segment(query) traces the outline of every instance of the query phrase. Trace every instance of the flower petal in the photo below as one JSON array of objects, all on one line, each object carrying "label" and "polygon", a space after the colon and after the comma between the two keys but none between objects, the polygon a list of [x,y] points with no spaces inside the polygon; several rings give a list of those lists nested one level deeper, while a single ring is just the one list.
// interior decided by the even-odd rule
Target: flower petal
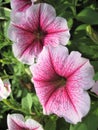
[{"label": "flower petal", "polygon": [[8,114],[7,119],[8,129],[11,130],[25,130],[23,129],[27,130],[28,129],[33,130],[37,129],[35,130],[43,130],[42,126],[36,121],[32,119],[27,119],[25,123],[25,121],[24,117],[20,114],[10,114],[12,115]]},{"label": "flower petal", "polygon": [[14,41],[15,42],[12,47],[13,47],[13,52],[15,56],[16,57],[21,61],[24,63],[30,64],[33,63],[34,57],[38,55],[41,51],[43,46],[39,42],[35,41],[35,38],[32,33],[26,31],[22,29],[16,27],[12,25],[11,25],[9,29],[9,35],[10,39]]},{"label": "flower petal", "polygon": [[94,70],[90,63],[88,62],[90,61],[87,62],[82,66],[75,71],[75,72],[72,74],[73,75],[68,78],[68,82],[73,82],[71,83],[75,84],[76,88],[78,86],[79,87],[85,89],[83,90],[88,90],[89,89],[94,85],[95,81],[93,79],[94,74]]},{"label": "flower petal", "polygon": [[4,85],[2,80],[1,79],[0,77],[0,102],[4,97],[4,96],[2,92],[4,92]]},{"label": "flower petal", "polygon": [[8,79],[3,80],[3,82],[0,78],[0,101],[3,99],[5,99],[10,95],[11,91],[11,85]]},{"label": "flower petal", "polygon": [[49,50],[48,51],[50,52],[48,52],[50,55],[51,60],[52,64],[53,65],[56,72],[57,73],[62,76],[66,76],[64,75],[66,70],[67,71],[69,71],[64,68],[65,67],[66,59],[67,59],[69,54],[68,53],[68,49],[65,47],[61,45],[60,45],[56,47],[48,46]]},{"label": "flower petal", "polygon": [[[47,104],[43,105],[44,113],[46,114],[50,114],[54,113],[58,115],[60,117],[64,117],[66,121],[70,122],[71,123],[76,124],[76,123],[81,121],[81,118],[87,114],[90,108],[90,100],[89,96],[86,92],[81,89],[77,88],[71,84],[71,86],[69,82],[69,85],[65,88],[63,87],[54,91],[48,100]],[[41,94],[44,95],[45,93],[45,98],[47,98],[47,96],[44,91],[44,93]]]},{"label": "flower petal", "polygon": [[30,0],[11,0],[11,8],[14,10],[18,11],[22,11],[26,8],[30,6],[32,3],[32,1]]},{"label": "flower petal", "polygon": [[[18,60],[23,62],[24,63],[29,64],[33,64],[34,62],[34,55],[32,55],[32,47],[28,48],[27,45],[24,49],[24,52],[22,47],[21,44],[15,43],[14,43],[12,47],[13,47],[13,50],[14,56],[18,58]],[[19,47],[20,45],[20,49],[19,51]]]},{"label": "flower petal", "polygon": [[[59,76],[57,76],[55,71],[52,65],[51,59],[50,55],[47,50],[49,49],[46,47],[44,47],[42,52],[40,53],[37,63],[38,64],[34,66],[34,65],[29,68],[32,70],[30,71],[34,74],[32,75],[36,75],[36,79],[35,76],[33,76],[34,81],[35,80],[42,81],[50,81],[52,79],[53,82],[54,80],[58,79]],[[63,50],[63,47],[62,48]],[[66,53],[66,50],[65,51]],[[38,69],[35,69],[36,68]]]},{"label": "flower petal", "polygon": [[43,130],[42,126],[36,121],[32,119],[27,119],[26,123],[26,127],[31,130]]},{"label": "flower petal", "polygon": [[[90,63],[88,59],[81,57],[81,54],[80,53],[76,51],[72,51],[69,56],[67,54],[63,54],[65,49],[67,48],[63,47],[61,48],[65,48],[64,49],[60,50],[62,49],[58,46],[58,47],[55,48],[57,49],[50,47],[49,48],[52,62],[56,72],[63,77],[68,78],[66,79],[70,82],[73,82],[73,80],[75,84],[86,90],[90,89],[94,84],[93,75],[94,77],[94,71],[93,67]],[[58,48],[58,52],[57,50]]]},{"label": "flower petal", "polygon": [[45,40],[45,44],[48,44],[46,43],[50,44],[54,45],[54,46],[59,44],[66,45],[67,44],[70,37],[70,35],[67,23],[66,19],[65,19],[61,17],[56,17],[54,21],[50,24],[47,26],[46,31],[47,33],[48,31],[47,37],[46,35],[44,42]]},{"label": "flower petal", "polygon": [[[26,42],[29,43],[33,41],[34,37],[33,37],[31,32],[24,29],[16,25],[11,24],[9,27],[8,31],[8,35],[11,40],[16,43],[17,42],[21,42],[22,43]],[[29,40],[28,38],[29,36]],[[26,45],[25,44],[25,46],[26,46]]]},{"label": "flower petal", "polygon": [[30,29],[37,30],[40,25],[39,21],[40,21],[39,15],[41,14],[39,14],[40,10],[40,4],[35,4],[37,5],[33,5],[29,8],[28,9],[26,12],[26,20],[28,23],[28,25],[32,28]]},{"label": "flower petal", "polygon": [[21,129],[25,127],[24,121],[24,117],[20,114],[11,114],[13,115],[8,114],[7,120],[8,128],[10,130],[23,130]]},{"label": "flower petal", "polygon": [[46,30],[47,25],[48,26],[52,24],[51,23],[55,20],[56,16],[56,14],[55,10],[51,5],[44,3],[45,4],[40,4],[40,13],[39,11],[40,17],[40,25],[42,29],[42,30]]},{"label": "flower petal", "polygon": [[96,82],[93,86],[91,90],[93,92],[97,95],[98,95],[98,81],[96,81]]}]

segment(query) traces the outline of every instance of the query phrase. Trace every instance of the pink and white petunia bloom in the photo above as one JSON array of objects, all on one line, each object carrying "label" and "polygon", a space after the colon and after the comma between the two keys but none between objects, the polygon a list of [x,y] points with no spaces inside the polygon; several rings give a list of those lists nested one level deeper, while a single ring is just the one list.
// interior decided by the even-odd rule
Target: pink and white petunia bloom
[{"label": "pink and white petunia bloom", "polygon": [[0,101],[7,98],[10,94],[11,92],[11,85],[8,79],[6,79],[2,81],[0,77]]},{"label": "pink and white petunia bloom", "polygon": [[93,68],[90,63],[88,59],[83,58],[79,52],[77,51],[73,51],[69,54],[68,55],[68,50],[67,48],[60,45],[59,46],[55,48],[50,46],[46,46],[40,54],[37,62],[38,63],[31,66],[30,69],[33,75],[32,81],[33,81],[37,95],[43,107],[43,113],[48,115],[53,113],[59,116],[59,117],[63,117],[66,121],[75,124],[81,121],[82,117],[84,117],[88,112],[90,108],[90,98],[86,90],[90,89],[93,86],[94,82],[93,78],[94,72]]},{"label": "pink and white petunia bloom", "polygon": [[11,7],[14,11],[19,12],[21,12],[25,10],[33,4],[36,0],[11,0]]},{"label": "pink and white petunia bloom", "polygon": [[91,90],[93,92],[97,95],[98,95],[98,81],[96,81],[96,82],[93,86]]},{"label": "pink and white petunia bloom", "polygon": [[19,114],[8,114],[7,118],[8,130],[43,130],[42,126],[36,121],[32,119],[27,119],[25,122],[25,117],[24,119],[23,115]]},{"label": "pink and white petunia bloom", "polygon": [[[38,56],[42,50],[45,45],[57,46],[60,44],[65,45],[67,44],[70,36],[68,27],[66,19],[65,19],[61,17],[56,17],[56,13],[54,8],[50,5],[45,3],[40,3],[38,4],[34,4],[23,13],[18,13],[18,15],[14,15],[14,13],[12,13],[12,20],[10,26],[8,30],[8,35],[10,39],[14,42],[13,47],[13,52],[15,56],[16,57],[21,61],[24,63],[28,64],[32,64],[34,57],[38,57]],[[23,16],[24,14],[24,18]]]}]

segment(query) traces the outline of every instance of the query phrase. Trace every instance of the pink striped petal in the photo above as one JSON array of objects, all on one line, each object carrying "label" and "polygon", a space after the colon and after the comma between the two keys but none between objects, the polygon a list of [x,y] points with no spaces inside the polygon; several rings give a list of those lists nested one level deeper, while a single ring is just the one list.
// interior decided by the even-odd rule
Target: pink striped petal
[{"label": "pink striped petal", "polygon": [[[48,59],[52,58],[50,56],[51,54],[50,53],[52,52],[48,53],[47,48],[48,47],[44,47],[42,54],[41,52],[38,60],[37,66],[35,65],[34,67],[34,65],[30,67],[32,73],[34,73],[36,75],[37,79],[35,78],[33,79],[40,81],[45,81],[43,80],[50,81],[52,81],[50,80],[54,81],[60,77],[56,74],[55,69],[52,65],[52,59],[51,61]],[[56,49],[55,53],[58,53],[59,51],[59,55],[60,54],[62,55],[61,61],[65,59],[63,58],[68,55],[68,51],[67,48],[65,48],[61,46],[60,45],[58,48],[57,46],[54,50],[53,48],[54,51]],[[62,48],[63,51],[63,56],[62,54],[62,53],[60,53],[59,49],[59,47],[61,48]],[[44,66],[46,67],[43,67]],[[35,69],[36,68],[38,69]]]},{"label": "pink striped petal", "polygon": [[54,8],[52,6],[45,3],[44,4],[40,4],[40,13],[39,11],[40,17],[40,25],[43,30],[46,30],[46,27],[52,24],[53,20],[54,21],[56,17],[56,12]]},{"label": "pink striped petal", "polygon": [[32,4],[33,4],[33,0],[11,0],[11,8],[14,10],[18,11],[22,11],[27,8]]},{"label": "pink striped petal", "polygon": [[[34,40],[34,36],[32,34],[28,29],[28,31],[21,27],[16,25],[11,24],[9,27],[8,34],[9,38],[14,42],[16,43],[19,42],[24,45],[21,46],[27,46],[27,45]],[[29,40],[28,38],[29,36]],[[25,44],[26,42],[27,44]]]},{"label": "pink striped petal", "polygon": [[39,14],[40,10],[40,4],[35,4],[37,5],[32,6],[27,10],[25,16],[26,14],[26,20],[28,23],[28,25],[32,28],[30,29],[37,30],[40,25],[39,21],[40,21],[39,15],[41,14]]},{"label": "pink striped petal", "polygon": [[65,45],[67,44],[70,37],[69,31],[68,27],[67,22],[64,18],[58,17],[56,17],[54,21],[46,27],[46,31],[48,32],[47,36],[45,38],[45,44],[47,44],[47,43],[55,46],[56,45],[60,44]]},{"label": "pink striped petal", "polygon": [[56,13],[54,8],[50,5],[45,3],[39,3],[41,4],[36,4],[33,6],[32,6],[27,10],[26,15],[27,17],[26,18],[28,22],[31,26],[32,28],[37,27],[38,29],[38,27],[42,29],[42,30],[46,30],[45,29],[46,26],[51,24],[55,18],[56,17]]},{"label": "pink striped petal", "polygon": [[11,130],[22,130],[23,128],[24,127],[25,127],[24,121],[24,117],[20,114],[14,114],[10,115],[10,113],[7,118],[8,129]]},{"label": "pink striped petal", "polygon": [[91,68],[93,68],[89,62],[90,61],[87,62],[81,67],[76,70],[72,75],[73,76],[68,77],[68,81],[73,83],[73,85],[74,83],[77,88],[77,86],[84,89],[85,90],[87,90],[91,88],[91,86],[92,88],[95,82],[93,79],[94,75],[94,70]]},{"label": "pink striped petal", "polygon": [[[64,52],[61,52],[62,55],[59,54],[58,56],[58,54],[60,51],[59,47],[57,52],[57,49],[53,48],[50,48],[51,52],[51,57],[53,62],[52,62],[55,69],[58,74],[64,76],[62,77],[66,77],[69,81],[73,82],[73,79],[76,83],[76,84],[78,83],[80,87],[83,87],[86,91],[86,89],[90,89],[93,85],[94,84],[94,80],[92,80],[94,75],[94,70],[91,68],[93,68],[89,62],[89,60],[82,57],[81,58],[81,54],[78,52],[72,51],[68,57],[66,58],[67,57],[63,54],[62,53]],[[65,59],[62,61],[60,60]]]},{"label": "pink striped petal", "polygon": [[[67,84],[65,88],[63,87],[54,91],[53,92],[50,97],[49,99],[48,97],[46,104],[43,105],[44,114],[47,114],[48,115],[53,113],[59,116],[59,117],[63,117],[67,122],[74,124],[76,124],[76,123],[81,121],[81,118],[85,116],[88,112],[90,108],[90,99],[88,94],[86,94],[88,93],[84,91],[81,89],[75,87],[77,86],[73,86],[73,84],[70,85],[72,86],[67,86]],[[43,96],[46,93],[42,93]],[[43,98],[46,98],[46,94],[45,97]]]}]

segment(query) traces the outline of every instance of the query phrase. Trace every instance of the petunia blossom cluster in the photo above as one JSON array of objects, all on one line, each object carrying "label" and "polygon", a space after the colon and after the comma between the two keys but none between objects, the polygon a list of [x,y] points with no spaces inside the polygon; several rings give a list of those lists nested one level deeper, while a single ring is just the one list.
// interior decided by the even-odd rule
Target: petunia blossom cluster
[{"label": "petunia blossom cluster", "polygon": [[[89,59],[83,58],[81,53],[77,51],[73,51],[69,53],[68,48],[64,46],[68,44],[70,36],[69,30],[66,19],[58,16],[56,16],[56,12],[54,8],[50,5],[45,3],[37,3],[35,4],[33,0],[32,1],[28,0],[20,0],[22,1],[16,0],[17,1],[12,0],[11,5],[12,8],[11,21],[8,31],[8,36],[13,42],[12,48],[14,54],[17,59],[26,64],[31,64],[30,69],[33,76],[32,81],[35,87],[36,93],[43,108],[43,113],[47,115],[55,114],[59,117],[63,117],[67,122],[74,124],[81,121],[84,116],[89,112],[90,108],[90,97],[87,91],[94,85],[94,79],[93,81],[94,71],[93,67],[90,63]],[[36,64],[33,63],[36,58]]]}]

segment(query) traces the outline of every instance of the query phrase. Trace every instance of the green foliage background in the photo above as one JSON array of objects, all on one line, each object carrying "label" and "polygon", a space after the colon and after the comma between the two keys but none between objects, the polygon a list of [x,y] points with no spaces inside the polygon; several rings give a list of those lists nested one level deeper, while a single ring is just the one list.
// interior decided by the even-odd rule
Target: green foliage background
[{"label": "green foliage background", "polygon": [[[0,77],[3,79],[7,78],[10,80],[12,88],[12,92],[8,100],[4,100],[0,102],[0,126],[0,130],[4,130],[7,129],[7,122],[6,119],[8,113],[22,113],[26,118],[30,117],[33,118],[38,121],[42,124],[45,130],[98,130],[98,96],[97,96],[89,91],[90,96],[92,101],[91,104],[91,109],[89,113],[86,117],[83,118],[82,122],[81,122],[76,125],[69,125],[71,124],[65,122],[64,118],[59,118],[55,115],[45,116],[42,112],[42,108],[35,93],[34,87],[32,83],[31,82],[31,74],[28,66],[21,63],[13,56],[12,49],[12,42],[8,39],[7,35],[7,31],[10,20],[10,15],[11,11],[10,6],[10,0],[0,0]],[[96,0],[45,0],[41,0],[41,2],[45,2],[51,4],[56,9],[57,15],[61,16],[67,19],[69,28],[70,28],[71,37],[69,42],[67,46],[68,47],[70,51],[75,50],[77,50],[82,53],[82,57],[83,56],[90,59],[91,63],[94,67],[95,71],[95,75],[94,78],[97,82],[98,78],[98,1]],[[6,125],[1,125],[2,124],[6,124]]]}]

